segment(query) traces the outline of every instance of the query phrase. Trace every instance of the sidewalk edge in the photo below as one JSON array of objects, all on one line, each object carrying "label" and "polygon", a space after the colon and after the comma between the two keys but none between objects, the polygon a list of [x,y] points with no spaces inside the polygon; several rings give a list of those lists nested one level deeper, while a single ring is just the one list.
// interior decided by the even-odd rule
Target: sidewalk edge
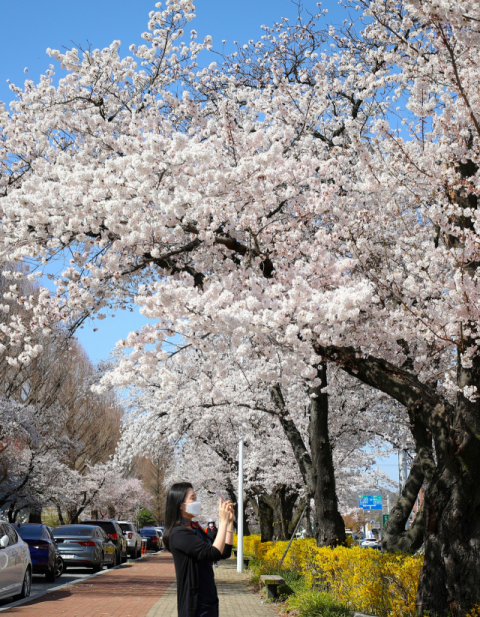
[{"label": "sidewalk edge", "polygon": [[[35,601],[50,593],[52,593],[73,585],[89,580],[94,577],[103,575],[117,569],[121,568],[128,564],[120,564],[112,568],[103,570],[100,572],[94,573],[84,578],[58,586],[28,597],[11,603],[7,606],[0,608],[0,612],[6,611],[12,608],[26,604],[30,602]],[[138,561],[147,556],[151,558],[152,554],[139,557]]]}]

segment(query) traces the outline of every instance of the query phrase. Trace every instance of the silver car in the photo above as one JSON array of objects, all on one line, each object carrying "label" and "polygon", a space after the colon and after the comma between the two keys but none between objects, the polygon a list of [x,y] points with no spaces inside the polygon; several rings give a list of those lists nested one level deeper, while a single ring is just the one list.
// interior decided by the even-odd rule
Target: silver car
[{"label": "silver car", "polygon": [[115,544],[100,527],[93,525],[78,525],[67,525],[58,527],[53,530],[53,535],[64,563],[65,569],[73,567],[85,567],[92,568],[93,572],[98,572],[102,570],[104,565],[111,567],[118,565],[118,561]]},{"label": "silver car", "polygon": [[140,535],[138,532],[135,524],[129,521],[118,521],[118,522],[127,541],[127,551],[133,559],[137,559],[141,554],[141,544],[142,540]]},{"label": "silver car", "polygon": [[32,574],[32,567],[29,548],[27,544],[21,539],[13,527],[7,523],[0,523],[0,598],[14,597],[15,600],[29,597],[31,592]]}]

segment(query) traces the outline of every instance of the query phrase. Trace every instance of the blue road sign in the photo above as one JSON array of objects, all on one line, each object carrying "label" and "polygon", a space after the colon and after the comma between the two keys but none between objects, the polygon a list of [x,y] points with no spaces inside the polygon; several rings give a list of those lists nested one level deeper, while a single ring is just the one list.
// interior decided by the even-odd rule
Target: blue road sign
[{"label": "blue road sign", "polygon": [[366,510],[382,510],[383,505],[382,504],[382,495],[363,495],[359,497],[359,508]]}]

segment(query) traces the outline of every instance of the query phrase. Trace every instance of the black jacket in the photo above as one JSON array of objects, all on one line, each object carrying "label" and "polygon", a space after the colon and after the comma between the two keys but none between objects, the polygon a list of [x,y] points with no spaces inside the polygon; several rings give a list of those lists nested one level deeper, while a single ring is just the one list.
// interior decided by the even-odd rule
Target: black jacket
[{"label": "black jacket", "polygon": [[206,531],[208,537],[212,542],[212,544],[215,540],[218,532],[218,530],[215,526],[212,530],[209,526]]},{"label": "black jacket", "polygon": [[205,532],[199,529],[195,531],[187,527],[180,525],[171,530],[169,541],[169,547],[174,560],[177,582],[178,617],[195,617],[199,603],[209,605],[218,604],[218,599],[214,579],[212,563],[231,556],[232,545],[226,545],[223,554],[211,544]]}]

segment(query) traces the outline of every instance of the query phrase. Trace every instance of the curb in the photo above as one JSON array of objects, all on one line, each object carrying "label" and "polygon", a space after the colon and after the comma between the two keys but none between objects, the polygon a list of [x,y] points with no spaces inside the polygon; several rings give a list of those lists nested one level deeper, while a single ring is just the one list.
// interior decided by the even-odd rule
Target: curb
[{"label": "curb", "polygon": [[[113,568],[103,570],[100,572],[94,573],[87,577],[55,587],[20,600],[13,602],[4,607],[0,607],[0,612],[6,611],[12,608],[20,606],[39,599],[50,593],[55,592],[70,586],[90,580],[92,578],[111,572],[116,569],[119,569],[128,564],[127,563],[118,565]],[[132,563],[136,563],[145,557],[153,556],[151,555],[143,555]]]}]

